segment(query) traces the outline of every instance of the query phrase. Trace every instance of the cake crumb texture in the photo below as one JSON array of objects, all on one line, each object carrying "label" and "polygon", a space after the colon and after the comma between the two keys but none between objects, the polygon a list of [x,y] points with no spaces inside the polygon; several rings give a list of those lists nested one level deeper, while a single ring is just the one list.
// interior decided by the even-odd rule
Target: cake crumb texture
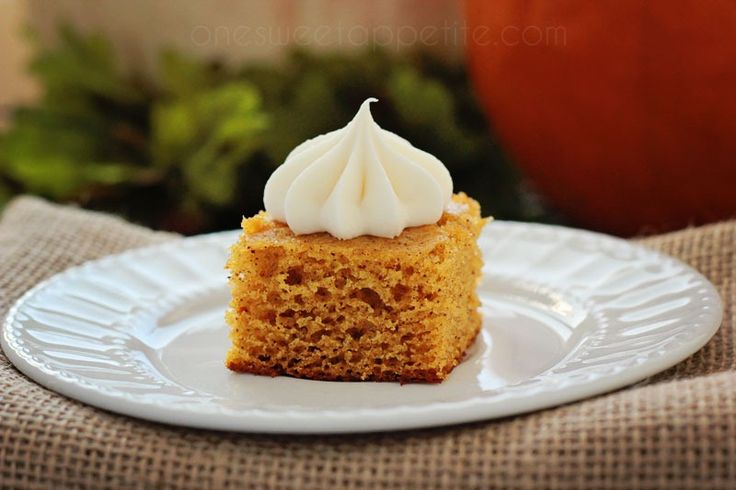
[{"label": "cake crumb texture", "polygon": [[228,262],[232,299],[226,318],[231,330],[232,346],[226,358],[226,367],[235,371],[275,376],[280,375],[323,380],[360,380],[440,383],[460,361],[480,329],[479,302],[476,291],[482,264],[477,238],[486,220],[481,218],[479,204],[464,194],[456,194],[438,223],[406,229],[394,239],[366,236],[340,241],[325,233],[295,236],[285,224],[271,220],[264,212],[242,221],[243,233],[233,248]]}]

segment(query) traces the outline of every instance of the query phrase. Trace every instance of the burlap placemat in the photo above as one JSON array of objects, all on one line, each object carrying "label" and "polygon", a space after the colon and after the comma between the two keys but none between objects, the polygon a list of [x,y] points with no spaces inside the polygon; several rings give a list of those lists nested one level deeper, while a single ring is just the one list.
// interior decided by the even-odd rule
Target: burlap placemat
[{"label": "burlap placemat", "polygon": [[[50,392],[23,377],[0,354],[0,488],[8,488],[342,488],[623,488],[736,488],[736,384],[733,307],[736,272],[736,221],[645,239],[643,243],[685,260],[706,275],[718,288],[726,304],[724,324],[713,340],[702,350],[674,368],[640,384],[608,395],[533,414],[494,421],[439,429],[371,435],[306,437],[231,434],[178,428],[140,421],[94,409]],[[99,214],[55,206],[33,198],[20,198],[9,204],[0,223],[0,305],[3,315],[12,302],[38,281],[75,264],[115,252],[172,238]]]}]

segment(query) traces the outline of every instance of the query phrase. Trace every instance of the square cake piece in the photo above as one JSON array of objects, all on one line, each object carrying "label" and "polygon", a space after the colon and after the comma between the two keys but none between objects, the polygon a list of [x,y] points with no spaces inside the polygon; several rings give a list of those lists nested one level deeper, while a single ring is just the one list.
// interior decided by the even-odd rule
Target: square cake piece
[{"label": "square cake piece", "polygon": [[478,203],[462,193],[455,195],[438,223],[405,229],[398,237],[392,239],[368,236],[339,240],[326,233],[295,236],[287,225],[270,219],[264,212],[242,221],[243,234],[232,248],[228,265],[232,295],[231,307],[227,314],[232,344],[226,360],[227,367],[234,371],[275,376],[280,375],[322,380],[366,380],[434,383],[442,381],[461,360],[480,329],[479,301],[476,293],[482,262],[476,241],[486,220],[481,217]]}]

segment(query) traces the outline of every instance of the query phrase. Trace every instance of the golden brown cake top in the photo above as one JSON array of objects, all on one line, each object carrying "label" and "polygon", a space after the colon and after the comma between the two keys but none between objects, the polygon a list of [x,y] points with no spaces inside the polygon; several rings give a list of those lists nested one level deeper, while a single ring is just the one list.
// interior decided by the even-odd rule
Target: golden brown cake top
[{"label": "golden brown cake top", "polygon": [[438,223],[407,228],[396,238],[385,238],[366,235],[346,240],[339,240],[324,232],[305,235],[295,235],[286,224],[272,219],[263,211],[250,218],[244,218],[242,222],[243,234],[240,240],[248,240],[251,244],[259,242],[263,244],[270,242],[285,247],[291,242],[308,243],[313,246],[332,247],[345,250],[353,248],[362,250],[400,248],[405,250],[416,247],[422,248],[443,240],[464,238],[469,233],[475,233],[489,220],[480,217],[480,205],[464,193],[453,194],[450,202]]}]

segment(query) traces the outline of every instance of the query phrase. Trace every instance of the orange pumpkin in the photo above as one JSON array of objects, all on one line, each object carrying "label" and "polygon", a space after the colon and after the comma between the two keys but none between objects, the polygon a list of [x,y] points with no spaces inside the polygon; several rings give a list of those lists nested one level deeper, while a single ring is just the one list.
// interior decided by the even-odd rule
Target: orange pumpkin
[{"label": "orange pumpkin", "polygon": [[469,63],[479,96],[508,152],[545,197],[580,225],[623,235],[669,229],[736,216],[736,0],[688,0],[666,1],[618,0],[466,0]]}]

